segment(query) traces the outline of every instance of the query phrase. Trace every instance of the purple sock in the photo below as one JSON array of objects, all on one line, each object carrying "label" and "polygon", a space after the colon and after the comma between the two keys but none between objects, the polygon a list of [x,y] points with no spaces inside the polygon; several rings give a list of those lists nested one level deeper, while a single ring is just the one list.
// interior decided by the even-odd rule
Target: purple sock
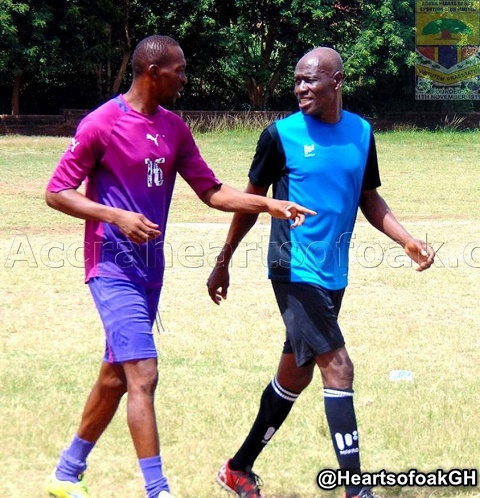
[{"label": "purple sock", "polygon": [[146,489],[148,498],[158,498],[159,493],[164,490],[169,492],[169,487],[167,481],[162,472],[162,462],[160,456],[156,456],[142,459],[139,459],[139,464],[143,474],[145,482],[145,489]]},{"label": "purple sock", "polygon": [[56,471],[56,477],[60,480],[74,482],[74,483],[79,481],[79,476],[87,469],[86,460],[89,454],[95,445],[95,444],[82,439],[75,435],[72,440],[70,447],[62,452]]}]

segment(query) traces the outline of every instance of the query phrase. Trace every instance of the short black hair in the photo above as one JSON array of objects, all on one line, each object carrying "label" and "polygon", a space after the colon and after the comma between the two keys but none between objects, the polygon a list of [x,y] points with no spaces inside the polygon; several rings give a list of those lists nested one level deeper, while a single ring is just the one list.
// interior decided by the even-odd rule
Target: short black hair
[{"label": "short black hair", "polygon": [[132,67],[134,77],[141,74],[152,64],[156,64],[161,65],[166,62],[166,55],[169,47],[174,46],[179,46],[179,43],[171,37],[163,35],[152,35],[141,40],[135,48],[132,58]]}]

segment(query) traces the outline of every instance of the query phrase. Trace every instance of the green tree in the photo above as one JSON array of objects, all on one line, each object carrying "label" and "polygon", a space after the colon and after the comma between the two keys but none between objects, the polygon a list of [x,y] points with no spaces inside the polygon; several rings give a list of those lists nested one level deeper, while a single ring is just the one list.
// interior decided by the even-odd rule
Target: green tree
[{"label": "green tree", "polygon": [[[237,108],[264,109],[278,94],[291,100],[292,76],[295,60],[308,49],[318,44],[333,43],[350,30],[351,23],[342,26],[342,21],[350,17],[359,1],[343,1],[291,0],[184,0],[159,11],[159,7],[151,4],[144,9],[142,18],[148,25],[167,26],[166,33],[178,38],[187,56],[189,81],[186,98],[181,100],[180,105],[197,106],[212,108]],[[336,26],[335,30],[330,29],[332,25]]]},{"label": "green tree", "polygon": [[414,76],[413,69],[416,60],[415,51],[415,35],[414,0],[376,0],[372,1],[362,1],[360,8],[361,14],[357,22],[357,32],[353,38],[346,39],[338,45],[344,59],[346,78],[344,89],[348,99],[355,103],[358,108],[371,113],[385,108],[385,104],[394,102],[395,107],[399,109],[400,101],[410,99],[413,95]]},{"label": "green tree", "polygon": [[38,75],[40,77],[46,70],[58,48],[58,38],[54,37],[51,32],[54,18],[54,8],[47,2],[36,0],[32,0],[28,2],[15,2],[11,0],[4,0],[0,5],[0,67],[2,67],[3,79],[10,83],[12,90],[11,95],[11,114],[20,114],[20,92],[26,76]]},{"label": "green tree", "polygon": [[235,99],[235,95],[225,86],[224,77],[218,66],[217,62],[224,52],[220,42],[219,28],[215,3],[221,3],[216,0],[183,0],[179,2],[164,3],[148,1],[139,3],[132,7],[132,16],[136,17],[132,30],[132,37],[138,41],[145,36],[158,33],[170,36],[179,41],[185,53],[187,61],[187,73],[189,82],[182,97],[177,105],[183,108],[196,108],[211,109],[228,107]]},{"label": "green tree", "polygon": [[22,4],[11,0],[4,0],[0,5],[0,62],[3,84],[12,88],[11,110],[12,114],[20,114],[20,90],[30,85],[45,86],[51,94],[69,85],[71,91],[79,90],[90,81],[95,82],[95,95],[90,99],[91,105],[118,93],[132,52],[130,33],[130,8],[131,0],[101,0],[97,3],[86,0],[31,0]]},{"label": "green tree", "polygon": [[75,0],[76,8],[74,12],[70,9],[72,16],[69,22],[76,34],[77,41],[82,49],[82,54],[77,53],[74,59],[80,55],[85,68],[90,75],[94,75],[96,82],[98,101],[105,100],[118,93],[120,87],[125,74],[132,51],[131,31],[132,27],[131,10],[131,0],[101,0],[97,2],[92,2],[88,0]]},{"label": "green tree", "polygon": [[12,113],[18,114],[21,109],[56,109],[69,106],[90,108],[123,90],[130,75],[129,63],[133,46],[143,37],[157,33],[169,35],[180,42],[187,58],[189,83],[178,105],[184,108],[221,109],[287,109],[295,107],[292,89],[293,69],[298,58],[314,46],[322,45],[336,48],[344,57],[346,77],[344,86],[346,103],[355,110],[371,114],[393,108],[414,108],[415,25],[413,0],[181,0],[177,2],[141,0],[0,0],[0,105],[6,109],[5,93],[11,95],[9,105]]},{"label": "green tree", "polygon": [[327,26],[335,11],[333,2],[319,2],[315,0],[292,1],[278,0],[238,0],[229,2],[216,2],[218,26],[223,54],[218,61],[219,68],[223,76],[236,91],[245,91],[252,109],[264,109],[276,90],[283,76],[291,72],[292,61],[309,47],[320,43],[327,38]]}]

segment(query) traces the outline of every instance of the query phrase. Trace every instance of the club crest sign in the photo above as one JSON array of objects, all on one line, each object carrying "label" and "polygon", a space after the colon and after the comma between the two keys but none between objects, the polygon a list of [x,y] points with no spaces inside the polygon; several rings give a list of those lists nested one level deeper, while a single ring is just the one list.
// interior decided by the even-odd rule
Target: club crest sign
[{"label": "club crest sign", "polygon": [[417,55],[416,72],[416,100],[480,100],[480,0],[416,0],[416,51]]}]

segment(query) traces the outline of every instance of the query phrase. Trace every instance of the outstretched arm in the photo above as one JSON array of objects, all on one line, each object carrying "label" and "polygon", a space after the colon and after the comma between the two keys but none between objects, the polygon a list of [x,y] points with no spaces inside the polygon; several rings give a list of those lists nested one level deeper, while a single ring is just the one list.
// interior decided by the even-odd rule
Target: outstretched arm
[{"label": "outstretched arm", "polygon": [[364,215],[370,224],[402,246],[409,257],[418,264],[417,271],[422,271],[429,268],[433,264],[435,253],[432,247],[425,242],[415,238],[400,224],[391,211],[386,202],[375,189],[362,191],[360,202],[360,207]]},{"label": "outstretched arm", "polygon": [[[218,256],[216,264],[209,277],[207,283],[208,293],[215,304],[219,305],[222,299],[226,299],[229,285],[229,272],[228,268],[231,259],[240,242],[255,224],[258,217],[258,213],[243,213],[237,212],[233,217],[226,240],[225,244]],[[258,187],[249,182],[245,191],[248,194],[253,194],[265,198],[268,191],[268,187]]]},{"label": "outstretched arm", "polygon": [[[266,191],[263,187],[257,188],[250,183],[245,192],[239,191],[224,184],[215,186],[206,191],[202,197],[202,201],[212,208],[224,211],[249,214],[257,214],[263,212],[267,212],[273,217],[283,219],[290,219],[294,221],[290,228],[294,228],[304,223],[305,215],[313,215],[317,213],[298,204],[284,200],[279,200],[265,197]],[[257,189],[260,194],[256,194]]]}]

